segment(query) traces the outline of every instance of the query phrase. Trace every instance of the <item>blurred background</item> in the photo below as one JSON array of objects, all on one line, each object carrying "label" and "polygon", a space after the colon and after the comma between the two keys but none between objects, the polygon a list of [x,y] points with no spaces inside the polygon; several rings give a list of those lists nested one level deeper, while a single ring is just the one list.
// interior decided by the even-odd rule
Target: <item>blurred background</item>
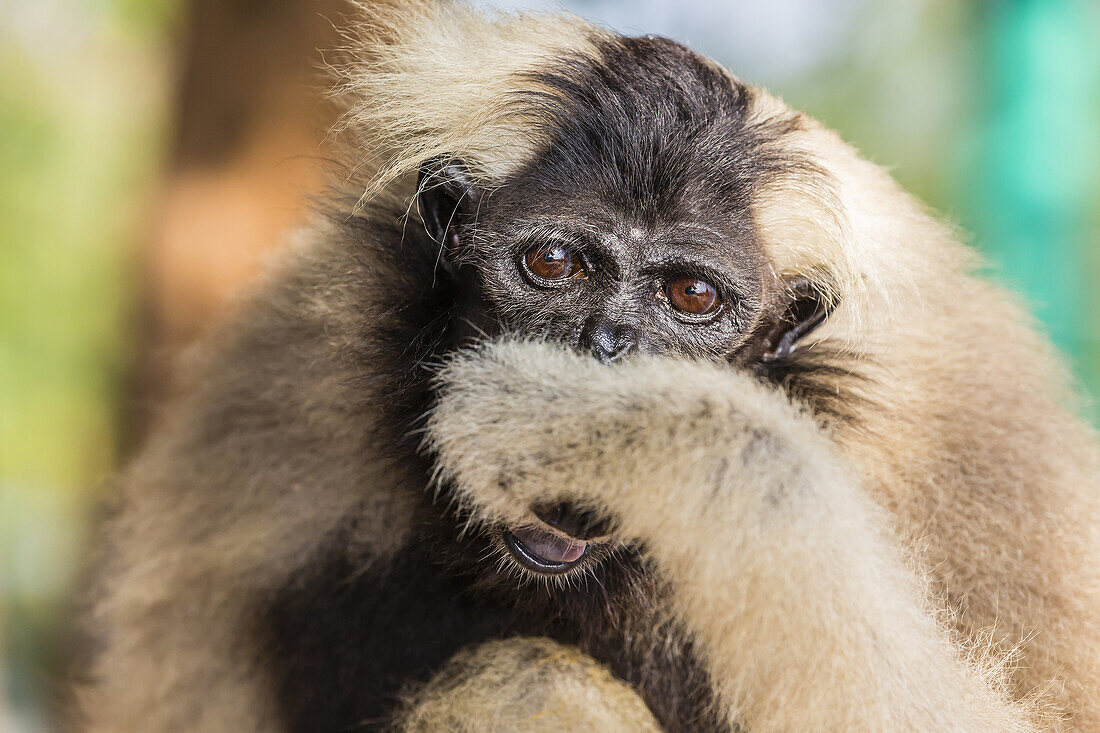
[{"label": "blurred background", "polygon": [[[86,544],[88,520],[108,478],[140,438],[167,385],[167,366],[261,265],[284,231],[302,220],[333,113],[321,100],[320,49],[331,48],[345,6],[338,0],[0,0],[0,732],[52,731],[67,650],[65,617]],[[956,0],[576,0],[569,2],[494,2],[497,7],[565,8],[629,34],[658,33],[682,40],[828,123],[966,233],[986,256],[991,274],[1016,288],[1070,358],[1091,419],[1098,414],[1089,396],[1100,390],[1100,157],[1100,4],[1092,0],[1010,0],[967,3]]]}]

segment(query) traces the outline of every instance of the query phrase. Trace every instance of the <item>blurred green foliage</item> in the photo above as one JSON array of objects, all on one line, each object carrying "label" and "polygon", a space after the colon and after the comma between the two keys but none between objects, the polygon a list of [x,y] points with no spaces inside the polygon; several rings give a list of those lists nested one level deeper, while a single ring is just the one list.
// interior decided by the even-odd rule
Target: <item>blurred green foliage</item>
[{"label": "blurred green foliage", "polygon": [[87,506],[115,465],[122,381],[133,341],[132,310],[137,289],[132,268],[143,215],[162,156],[166,117],[168,29],[174,2],[56,2],[0,7],[0,358],[0,653],[0,680],[8,687],[0,702],[0,725],[37,727],[35,720],[5,717],[3,699],[12,700],[13,714],[30,715],[42,682],[40,661],[50,656],[56,621],[78,557]]}]

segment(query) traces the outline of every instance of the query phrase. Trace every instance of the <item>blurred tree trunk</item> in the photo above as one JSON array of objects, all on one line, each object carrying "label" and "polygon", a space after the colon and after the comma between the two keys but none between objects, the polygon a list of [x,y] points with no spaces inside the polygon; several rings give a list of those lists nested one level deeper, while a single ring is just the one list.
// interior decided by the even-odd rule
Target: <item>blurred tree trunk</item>
[{"label": "blurred tree trunk", "polygon": [[171,363],[181,348],[189,344],[259,270],[266,252],[277,246],[306,215],[306,196],[318,183],[320,144],[336,115],[321,99],[328,83],[320,69],[321,51],[336,45],[334,27],[341,5],[334,0],[189,0],[184,7],[174,125],[168,168],[142,269],[141,341],[136,356],[127,444],[132,447],[146,431],[153,408],[169,392]]}]

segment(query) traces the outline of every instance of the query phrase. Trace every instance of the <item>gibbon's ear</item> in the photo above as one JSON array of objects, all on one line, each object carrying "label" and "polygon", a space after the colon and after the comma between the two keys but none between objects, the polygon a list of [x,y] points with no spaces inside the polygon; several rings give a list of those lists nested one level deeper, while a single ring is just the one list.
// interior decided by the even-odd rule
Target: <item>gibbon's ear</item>
[{"label": "gibbon's ear", "polygon": [[761,357],[764,362],[773,362],[785,359],[792,353],[800,341],[823,323],[835,305],[811,280],[802,277],[788,279],[783,298],[784,305],[777,322],[764,338],[764,349]]},{"label": "gibbon's ear", "polygon": [[436,159],[423,164],[420,169],[417,191],[417,207],[429,237],[440,247],[439,261],[444,268],[451,270],[466,244],[464,237],[468,236],[468,228],[475,215],[479,196],[472,184],[465,165],[453,159],[442,160]]}]

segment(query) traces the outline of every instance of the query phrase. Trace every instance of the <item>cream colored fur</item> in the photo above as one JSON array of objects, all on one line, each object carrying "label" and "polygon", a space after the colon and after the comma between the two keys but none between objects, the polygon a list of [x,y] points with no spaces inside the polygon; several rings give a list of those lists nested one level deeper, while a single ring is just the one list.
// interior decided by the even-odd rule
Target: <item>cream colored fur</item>
[{"label": "cream colored fur", "polygon": [[588,358],[541,345],[503,343],[453,361],[441,377],[444,393],[429,429],[446,478],[460,488],[471,507],[487,519],[513,526],[530,520],[530,505],[563,498],[607,511],[620,520],[619,538],[641,543],[672,586],[671,601],[689,629],[698,635],[708,667],[733,722],[742,720],[751,731],[828,730],[1027,731],[1024,713],[1005,703],[989,685],[988,672],[968,663],[940,632],[881,510],[860,490],[858,480],[834,457],[832,446],[809,417],[798,413],[780,394],[724,367],[663,359],[641,360],[609,369]]}]

